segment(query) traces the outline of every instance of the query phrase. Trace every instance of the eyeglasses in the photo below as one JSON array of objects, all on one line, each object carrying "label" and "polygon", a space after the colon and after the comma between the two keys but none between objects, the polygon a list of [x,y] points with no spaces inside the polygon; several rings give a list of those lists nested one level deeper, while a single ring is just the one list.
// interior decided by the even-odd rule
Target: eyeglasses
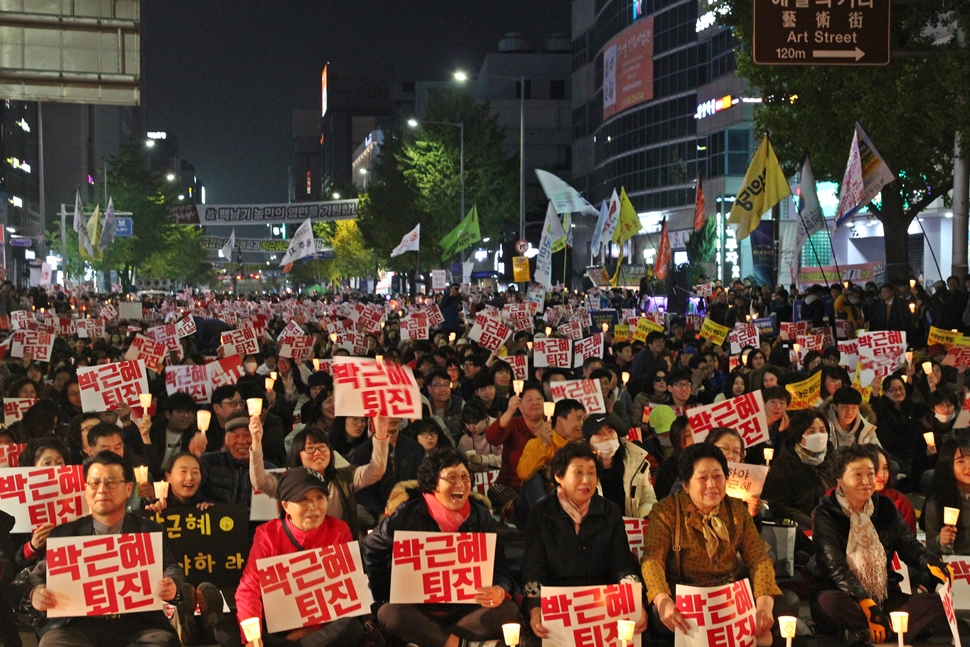
[{"label": "eyeglasses", "polygon": [[316,446],[304,446],[303,452],[309,455],[329,453],[331,449],[326,445],[318,445]]},{"label": "eyeglasses", "polygon": [[232,399],[230,400],[225,400],[218,404],[224,407],[228,406],[237,407],[243,407],[243,399]]},{"label": "eyeglasses", "polygon": [[106,480],[100,480],[86,481],[87,487],[93,491],[98,491],[103,486],[109,491],[114,491],[127,482],[124,480],[108,479]]},{"label": "eyeglasses", "polygon": [[459,481],[463,483],[469,484],[471,483],[471,479],[470,475],[466,474],[459,475],[453,475],[443,476],[439,475],[439,479],[447,482],[452,485],[456,485]]},{"label": "eyeglasses", "polygon": [[688,381],[679,381],[670,385],[676,388],[690,388],[692,384]]},{"label": "eyeglasses", "polygon": [[448,388],[450,389],[451,387],[449,383],[434,383],[430,385],[430,388],[435,389],[443,389]]},{"label": "eyeglasses", "polygon": [[736,450],[714,445],[720,449],[725,456],[725,457],[736,462],[742,459],[743,453]]},{"label": "eyeglasses", "polygon": [[666,382],[666,377],[664,376],[657,376],[652,380],[655,382]]}]

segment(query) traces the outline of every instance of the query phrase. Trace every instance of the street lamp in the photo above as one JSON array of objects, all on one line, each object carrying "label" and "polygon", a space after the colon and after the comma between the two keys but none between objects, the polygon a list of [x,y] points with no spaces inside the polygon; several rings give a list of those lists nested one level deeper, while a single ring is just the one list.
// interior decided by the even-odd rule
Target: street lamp
[{"label": "street lamp", "polygon": [[[524,180],[524,110],[525,78],[524,74],[517,77],[513,77],[489,74],[489,78],[496,78],[506,80],[510,80],[519,82],[520,105],[520,176],[520,225],[519,240],[525,240],[525,203]],[[469,78],[465,72],[461,71],[456,71],[453,76],[456,81],[463,82]]]},{"label": "street lamp", "polygon": [[[424,121],[425,124],[442,125],[457,127],[460,129],[460,171],[461,197],[459,223],[465,218],[465,185],[464,162],[464,121],[458,122]],[[410,118],[407,123],[412,128],[417,128],[420,124],[415,118]]]},{"label": "street lamp", "polygon": [[170,182],[174,181],[176,176],[173,173],[169,173],[166,175],[166,179]]},{"label": "street lamp", "polygon": [[151,148],[155,147],[155,140],[151,139],[150,139],[145,142],[146,147]]}]

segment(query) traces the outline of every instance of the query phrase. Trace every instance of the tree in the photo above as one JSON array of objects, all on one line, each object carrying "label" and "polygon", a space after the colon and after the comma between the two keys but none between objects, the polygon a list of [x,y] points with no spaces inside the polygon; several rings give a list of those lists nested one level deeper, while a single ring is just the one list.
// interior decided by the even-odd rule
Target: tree
[{"label": "tree", "polygon": [[706,268],[716,256],[716,245],[717,229],[715,217],[708,217],[701,228],[692,232],[686,243],[686,251],[689,262],[686,269],[689,273],[690,286],[697,285],[701,276],[706,274]]},{"label": "tree", "polygon": [[965,52],[954,43],[936,46],[927,28],[954,25],[958,20],[966,34],[970,26],[970,0],[948,2],[949,14],[941,14],[940,6],[927,3],[892,4],[892,64],[882,67],[756,66],[750,56],[753,23],[751,0],[718,0],[715,10],[721,12],[721,21],[732,28],[741,45],[735,51],[738,75],[760,90],[763,103],[754,111],[759,131],[771,133],[772,142],[787,173],[793,176],[804,153],[809,152],[817,180],[842,181],[855,122],[860,123],[898,179],[882,189],[881,201],[868,207],[884,224],[888,279],[908,275],[907,229],[912,220],[936,198],[946,197],[951,187],[955,132],[969,132],[970,114],[965,107],[965,92],[970,83],[970,64]]},{"label": "tree", "polygon": [[377,266],[375,254],[367,244],[355,220],[340,220],[333,222],[323,222],[313,223],[314,237],[321,240],[333,250],[334,258],[325,260],[302,260],[295,263],[290,275],[291,281],[297,285],[307,286],[317,283],[339,284],[344,280],[352,278],[364,278],[377,275]]}]

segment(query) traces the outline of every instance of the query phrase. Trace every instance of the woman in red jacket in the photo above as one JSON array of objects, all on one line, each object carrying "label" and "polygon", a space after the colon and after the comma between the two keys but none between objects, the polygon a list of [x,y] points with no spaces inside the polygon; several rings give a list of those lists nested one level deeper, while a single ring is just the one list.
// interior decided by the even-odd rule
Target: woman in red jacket
[{"label": "woman in red jacket", "polygon": [[[278,485],[278,495],[285,513],[285,519],[270,520],[257,529],[251,550],[236,594],[237,616],[240,620],[251,618],[263,618],[263,607],[256,564],[258,559],[334,545],[353,541],[348,525],[343,521],[326,515],[328,508],[328,486],[320,474],[305,468],[291,468],[281,478]],[[363,637],[363,627],[356,618],[342,618],[331,622],[266,636],[265,645],[307,644],[301,642],[304,637],[315,634],[309,641],[316,647],[359,644]],[[247,642],[241,631],[242,643],[248,647],[255,647],[255,642]]]}]

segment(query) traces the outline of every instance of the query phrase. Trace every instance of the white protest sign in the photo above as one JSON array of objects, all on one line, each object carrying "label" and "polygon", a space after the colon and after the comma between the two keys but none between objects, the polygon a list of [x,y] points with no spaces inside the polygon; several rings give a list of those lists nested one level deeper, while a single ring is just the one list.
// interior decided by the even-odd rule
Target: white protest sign
[{"label": "white protest sign", "polygon": [[901,560],[897,552],[894,552],[893,558],[891,561],[891,569],[902,578],[899,584],[901,592],[911,596],[912,592],[912,588],[908,565]]},{"label": "white protest sign", "polygon": [[46,587],[57,599],[56,607],[47,611],[48,617],[69,617],[96,616],[161,610],[163,603],[157,592],[163,574],[162,555],[162,532],[154,532],[76,537],[49,537],[47,548],[47,572]]},{"label": "white protest sign", "polygon": [[728,427],[738,432],[744,440],[744,446],[749,447],[769,440],[769,433],[762,392],[759,390],[717,403],[689,408],[686,414],[689,419],[695,442],[702,442],[713,427]]},{"label": "white protest sign", "polygon": [[648,523],[647,520],[637,517],[623,517],[624,524],[630,548],[636,558],[638,564],[641,562],[644,554],[644,546],[646,531]]},{"label": "white protest sign", "polygon": [[552,367],[561,368],[571,368],[572,364],[572,343],[570,340],[561,338],[541,338],[535,340],[533,345],[534,357],[534,363],[536,368]]},{"label": "white protest sign", "polygon": [[569,398],[577,400],[586,408],[586,414],[607,413],[600,382],[591,380],[567,380],[549,383],[554,403]]},{"label": "white protest sign", "polygon": [[[266,521],[279,518],[280,514],[280,505],[278,499],[268,494],[257,489],[253,485],[250,510],[250,521]],[[274,474],[279,478],[286,472],[286,468],[279,468],[277,469],[267,470],[267,473]]]},{"label": "white protest sign", "polygon": [[685,634],[679,631],[675,632],[674,647],[707,647],[711,645],[734,645],[738,647],[755,647],[756,610],[749,582],[746,578],[737,582],[715,587],[699,587],[676,584],[676,607],[690,626],[690,630]]},{"label": "white protest sign", "polygon": [[176,336],[180,339],[193,335],[197,332],[197,326],[194,317],[186,316],[175,323]]},{"label": "white protest sign", "polygon": [[[625,583],[621,584],[568,587],[541,587],[541,600],[542,624],[549,632],[549,638],[543,640],[544,647],[572,647],[579,645],[618,647],[617,620],[638,621],[642,613],[642,584]],[[635,634],[629,645],[636,647],[641,646],[641,634]]]},{"label": "white protest sign", "polygon": [[104,365],[78,368],[77,373],[83,412],[98,412],[112,410],[122,403],[132,406],[139,405],[139,394],[149,392],[144,361],[140,360],[125,361]]},{"label": "white protest sign", "polygon": [[221,386],[228,385],[234,385],[245,373],[241,357],[238,355],[227,356],[205,365],[210,386],[212,391]]},{"label": "white protest sign", "polygon": [[243,356],[247,355],[256,354],[259,352],[255,331],[249,327],[225,332],[221,334],[221,342],[223,346],[224,356],[237,355]]},{"label": "white protest sign", "polygon": [[84,491],[83,467],[79,465],[35,467],[13,467],[0,469],[0,509],[14,517],[15,523],[11,533],[27,533],[44,523],[60,524],[75,520],[88,512]]},{"label": "white protest sign", "polygon": [[463,604],[472,603],[477,593],[476,589],[492,585],[495,555],[496,535],[492,533],[435,533],[404,531],[395,531],[394,536],[391,576],[390,602],[394,604],[432,604],[436,603]]},{"label": "white protest sign", "polygon": [[512,329],[503,324],[499,318],[488,316],[484,314],[478,314],[468,336],[470,340],[478,342],[481,347],[491,351],[496,351],[502,346],[512,333]]},{"label": "white protest sign", "polygon": [[955,610],[954,595],[951,583],[948,582],[936,590],[942,601],[946,617],[948,621],[953,639],[953,646],[960,647],[962,646]]},{"label": "white protest sign", "polygon": [[20,455],[26,447],[26,444],[21,444],[11,443],[13,444],[0,445],[0,468],[7,467],[17,467],[19,464],[19,459]]},{"label": "white protest sign", "polygon": [[770,467],[728,461],[729,473],[726,488],[726,494],[747,502],[754,497],[760,497],[763,490],[765,480]]},{"label": "white protest sign", "polygon": [[211,387],[206,365],[180,365],[167,367],[165,371],[166,394],[171,395],[178,392],[186,393],[192,396],[196,403],[202,405],[208,404],[211,399]]},{"label": "white protest sign", "polygon": [[358,541],[258,559],[256,564],[264,609],[273,611],[265,614],[268,632],[274,633],[323,624],[337,619],[368,614],[373,600],[363,568]]},{"label": "white protest sign", "polygon": [[750,346],[754,348],[759,348],[759,332],[756,326],[751,323],[738,323],[735,327],[729,334],[729,339],[731,347],[731,355],[739,354],[744,347]]},{"label": "white protest sign", "polygon": [[605,335],[601,332],[579,340],[573,343],[574,362],[573,366],[577,368],[582,366],[586,359],[595,358],[602,358],[604,354]]},{"label": "white protest sign", "polygon": [[377,415],[413,419],[421,418],[421,400],[418,385],[410,368],[386,361],[379,362],[375,359],[340,356],[333,358],[332,373],[334,384],[335,410],[337,416],[360,416],[373,417]]},{"label": "white protest sign", "polygon": [[432,291],[444,291],[447,286],[447,279],[446,270],[441,269],[431,271],[432,281]]},{"label": "white protest sign", "polygon": [[4,424],[8,428],[18,420],[22,420],[24,413],[39,400],[30,398],[3,398],[4,416]]},{"label": "white protest sign", "polygon": [[511,366],[513,373],[513,379],[522,380],[527,380],[528,366],[528,356],[524,355],[510,355],[503,359]]},{"label": "white protest sign", "polygon": [[54,341],[54,334],[33,330],[19,330],[14,332],[10,350],[11,357],[20,358],[28,356],[39,362],[49,362]]},{"label": "white protest sign", "polygon": [[891,359],[904,355],[906,348],[906,331],[888,330],[881,331],[865,332],[858,336],[859,351],[860,357],[877,358],[885,357]]},{"label": "white protest sign", "polygon": [[166,349],[165,345],[137,332],[124,356],[125,360],[143,360],[147,367],[151,367],[154,370],[164,359],[166,353]]},{"label": "white protest sign", "polygon": [[302,363],[309,359],[313,351],[313,337],[302,335],[288,336],[281,344],[278,355],[284,357],[288,357],[297,363]]},{"label": "white protest sign", "polygon": [[118,303],[119,319],[132,320],[141,320],[143,315],[142,303],[139,301],[134,301],[130,302],[126,301],[122,301]]}]

